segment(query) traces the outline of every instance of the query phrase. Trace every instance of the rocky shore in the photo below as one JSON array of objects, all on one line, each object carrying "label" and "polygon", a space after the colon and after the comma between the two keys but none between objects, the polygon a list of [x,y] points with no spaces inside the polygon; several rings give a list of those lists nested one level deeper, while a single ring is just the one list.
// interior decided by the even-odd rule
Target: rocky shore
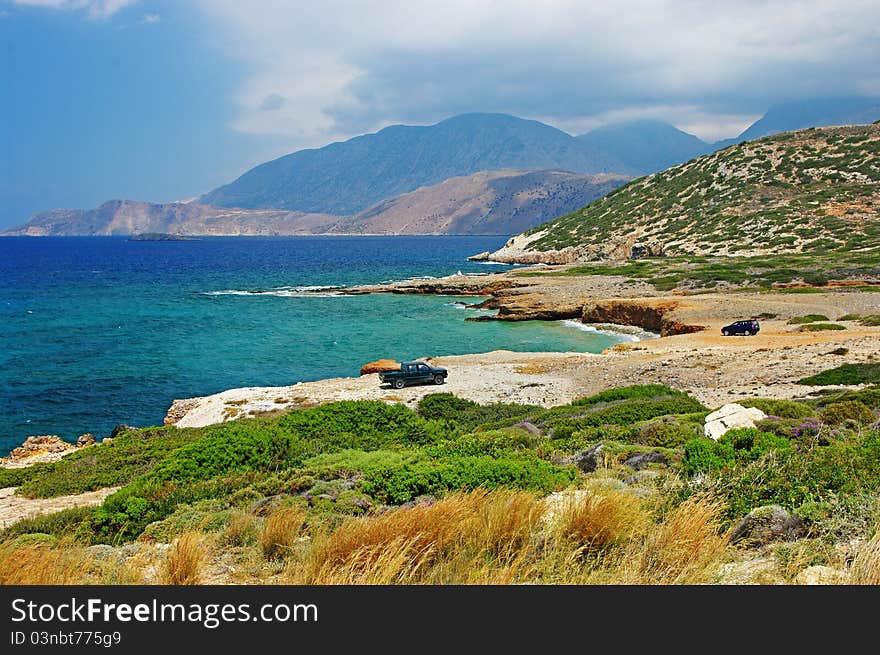
[{"label": "rocky shore", "polygon": [[[880,293],[836,291],[803,294],[723,292],[688,295],[659,293],[649,284],[612,276],[577,276],[553,275],[562,268],[541,267],[542,276],[528,277],[512,272],[411,281],[343,289],[341,293],[437,294],[484,297],[472,306],[497,310],[496,315],[474,317],[468,320],[574,320],[589,324],[611,324],[659,333],[661,338],[620,343],[599,355],[583,353],[525,353],[504,351],[437,358],[425,352],[425,359],[451,370],[447,383],[441,387],[426,385],[395,390],[380,384],[374,372],[355,378],[328,379],[282,387],[255,387],[229,390],[210,396],[174,401],[164,422],[183,427],[193,427],[339,400],[374,399],[413,405],[425,394],[445,391],[479,402],[514,402],[552,406],[611,387],[640,383],[663,383],[687,391],[711,408],[751,396],[788,398],[808,395],[817,389],[796,383],[800,379],[840,364],[872,361],[880,350],[880,328],[848,322],[842,331],[804,332],[787,320],[809,314],[824,314],[833,320],[848,314],[872,314],[880,304]],[[721,337],[721,327],[735,320],[759,317],[763,328],[755,337]]]}]

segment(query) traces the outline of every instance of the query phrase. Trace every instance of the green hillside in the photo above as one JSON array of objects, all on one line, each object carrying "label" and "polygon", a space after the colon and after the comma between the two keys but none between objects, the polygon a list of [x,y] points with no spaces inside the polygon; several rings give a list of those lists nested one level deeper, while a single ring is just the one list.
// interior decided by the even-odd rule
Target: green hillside
[{"label": "green hillside", "polygon": [[649,243],[666,255],[744,255],[873,251],[880,243],[880,124],[812,129],[780,134],[740,144],[632,182],[581,209],[526,232],[518,242],[527,254],[573,249],[568,261],[602,259],[602,253],[610,252],[609,244],[622,244],[620,251],[629,256],[632,244]]}]

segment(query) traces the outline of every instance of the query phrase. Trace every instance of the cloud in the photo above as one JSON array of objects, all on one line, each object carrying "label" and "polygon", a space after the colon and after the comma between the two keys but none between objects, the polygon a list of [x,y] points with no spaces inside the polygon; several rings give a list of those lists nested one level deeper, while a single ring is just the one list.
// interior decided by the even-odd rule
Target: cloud
[{"label": "cloud", "polygon": [[283,108],[286,103],[286,98],[275,93],[271,93],[262,100],[258,108],[263,111],[274,111]]},{"label": "cloud", "polygon": [[396,122],[429,123],[463,111],[499,111],[548,120],[573,131],[630,116],[657,116],[708,138],[731,136],[773,103],[807,97],[869,93],[880,88],[880,5],[874,0],[747,0],[736,3],[708,3],[697,0],[626,0],[614,3],[588,3],[577,0],[446,0],[440,4],[399,0],[365,3],[354,0],[327,0],[307,6],[280,0],[196,0],[219,48],[247,65],[250,72],[235,96],[238,112],[233,126],[242,132],[276,136],[298,146],[317,145]]},{"label": "cloud", "polygon": [[151,24],[160,22],[161,18],[160,14],[153,14],[149,13],[143,15],[140,22],[143,24]]},{"label": "cloud", "polygon": [[45,8],[60,10],[86,10],[90,18],[97,19],[107,18],[126,7],[134,4],[138,0],[13,0],[15,5]]}]

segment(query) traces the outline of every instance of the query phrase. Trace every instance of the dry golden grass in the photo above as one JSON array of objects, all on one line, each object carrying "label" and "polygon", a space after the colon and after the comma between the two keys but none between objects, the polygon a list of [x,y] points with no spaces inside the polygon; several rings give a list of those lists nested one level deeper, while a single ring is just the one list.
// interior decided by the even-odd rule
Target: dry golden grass
[{"label": "dry golden grass", "polygon": [[581,551],[600,551],[629,540],[646,532],[650,519],[639,498],[630,492],[616,488],[605,482],[598,480],[591,482],[586,489],[569,492],[558,500],[552,511],[550,531],[553,537],[568,542]]},{"label": "dry golden grass", "polygon": [[258,533],[255,518],[249,514],[240,513],[234,515],[229,522],[221,537],[221,542],[225,545],[236,547],[244,546],[253,543],[256,539]]},{"label": "dry golden grass", "polygon": [[851,567],[849,583],[855,585],[880,585],[880,531],[878,531],[871,540],[864,544],[860,547]]},{"label": "dry golden grass", "polygon": [[274,560],[282,558],[290,553],[300,534],[307,517],[305,510],[297,507],[284,507],[276,510],[267,518],[259,536],[259,540],[265,559]]},{"label": "dry golden grass", "polygon": [[202,583],[203,569],[210,555],[210,547],[207,542],[205,535],[197,532],[187,532],[182,534],[174,541],[164,562],[160,580],[162,584],[173,585],[195,585]]},{"label": "dry golden grass", "polygon": [[637,582],[641,584],[696,584],[709,582],[716,573],[727,549],[727,537],[721,533],[720,517],[724,508],[721,503],[705,495],[697,495],[684,502],[650,532],[645,540],[638,558]]},{"label": "dry golden grass", "polygon": [[[394,510],[378,516],[349,519],[332,532],[317,536],[306,557],[290,566],[286,574],[295,582],[311,584],[362,583],[366,584],[452,582],[476,580],[486,583],[508,579],[510,575],[510,561],[522,560],[522,550],[528,546],[538,510],[536,496],[529,492],[506,490],[491,492],[477,490],[472,492],[452,494],[435,503]],[[489,576],[483,569],[487,562],[495,563]]]},{"label": "dry golden grass", "polygon": [[40,545],[33,545],[18,547],[8,544],[0,546],[0,585],[63,585],[86,584],[139,584],[143,582],[141,574],[133,568],[115,559],[99,560],[85,548],[62,542],[56,546]]}]

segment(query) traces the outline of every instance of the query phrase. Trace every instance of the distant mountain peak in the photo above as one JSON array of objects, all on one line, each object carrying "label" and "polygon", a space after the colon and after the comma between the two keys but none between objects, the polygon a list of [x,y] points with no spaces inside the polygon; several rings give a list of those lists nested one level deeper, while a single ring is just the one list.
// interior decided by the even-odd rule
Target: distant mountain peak
[{"label": "distant mountain peak", "polygon": [[267,208],[352,215],[385,198],[398,195],[454,177],[470,175],[483,170],[563,170],[579,174],[630,173],[628,167],[557,128],[542,123],[505,114],[478,112],[458,115],[428,126],[389,126],[377,132],[316,149],[295,152],[251,169],[234,181],[204,195],[199,202],[224,207]]}]

